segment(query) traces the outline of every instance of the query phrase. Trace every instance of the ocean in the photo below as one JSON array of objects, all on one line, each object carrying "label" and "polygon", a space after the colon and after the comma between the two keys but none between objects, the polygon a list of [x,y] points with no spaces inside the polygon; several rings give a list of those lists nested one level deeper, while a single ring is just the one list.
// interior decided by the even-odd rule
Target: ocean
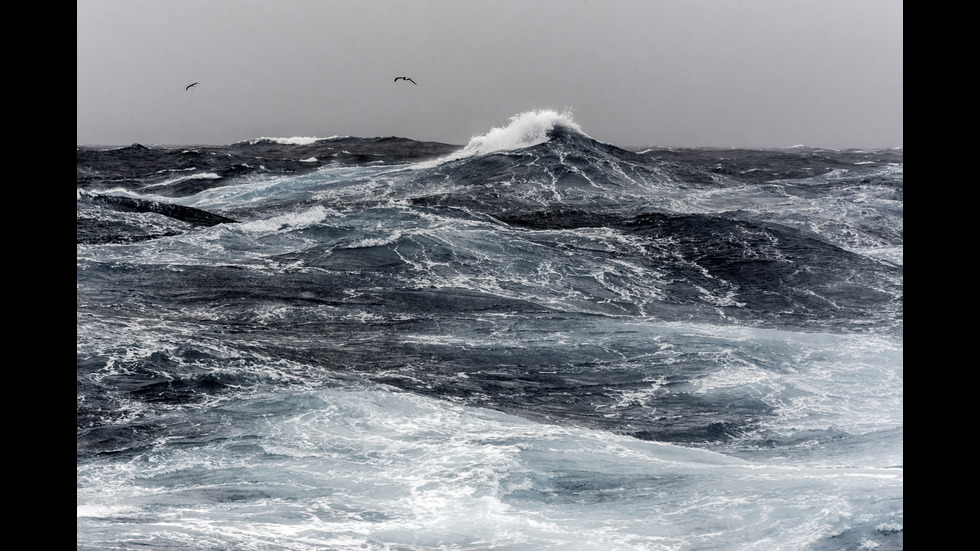
[{"label": "ocean", "polygon": [[566,113],[543,110],[523,113],[461,146],[393,137],[262,138],[221,146],[77,147],[76,536],[78,550],[891,550],[903,548],[903,150],[869,150],[624,147],[595,140]]}]

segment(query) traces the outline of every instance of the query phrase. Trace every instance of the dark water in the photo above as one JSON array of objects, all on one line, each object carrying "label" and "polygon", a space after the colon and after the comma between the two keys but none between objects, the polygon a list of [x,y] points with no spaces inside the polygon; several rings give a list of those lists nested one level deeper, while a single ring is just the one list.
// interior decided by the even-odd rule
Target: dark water
[{"label": "dark water", "polygon": [[77,529],[78,549],[901,549],[903,530],[903,151],[625,149],[593,140],[564,115],[533,111],[462,146],[396,139],[259,140],[219,147],[77,148]]}]

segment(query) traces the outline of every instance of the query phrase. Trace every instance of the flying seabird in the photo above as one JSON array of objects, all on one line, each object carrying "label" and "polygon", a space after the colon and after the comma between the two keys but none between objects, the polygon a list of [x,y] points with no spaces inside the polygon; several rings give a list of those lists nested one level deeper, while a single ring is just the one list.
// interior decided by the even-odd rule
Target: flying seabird
[{"label": "flying seabird", "polygon": [[199,84],[198,82],[195,82],[186,86],[185,91],[189,90],[190,88],[195,86]]},{"label": "flying seabird", "polygon": [[418,85],[415,83],[415,81],[408,77],[404,76],[399,76],[394,79],[394,82],[397,82],[399,80],[406,80],[413,83],[414,85]]}]

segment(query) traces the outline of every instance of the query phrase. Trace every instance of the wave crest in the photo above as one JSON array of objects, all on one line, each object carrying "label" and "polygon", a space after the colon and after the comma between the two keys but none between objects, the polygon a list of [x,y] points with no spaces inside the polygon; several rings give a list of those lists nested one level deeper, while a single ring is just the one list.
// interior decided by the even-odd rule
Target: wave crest
[{"label": "wave crest", "polygon": [[512,116],[508,124],[502,127],[494,127],[485,134],[471,138],[468,144],[455,157],[460,158],[525,148],[549,141],[549,132],[556,127],[562,127],[570,129],[580,134],[585,135],[577,123],[573,121],[570,112],[566,111],[560,112],[546,109],[525,112]]},{"label": "wave crest", "polygon": [[328,138],[308,137],[297,136],[293,137],[262,137],[246,141],[250,145],[270,144],[291,145],[312,145],[319,141],[337,138],[338,136]]}]

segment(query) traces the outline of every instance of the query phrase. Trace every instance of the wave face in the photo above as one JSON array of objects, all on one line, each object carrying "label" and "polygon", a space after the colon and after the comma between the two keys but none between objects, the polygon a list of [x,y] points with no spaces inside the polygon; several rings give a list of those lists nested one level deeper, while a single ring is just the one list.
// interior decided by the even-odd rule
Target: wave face
[{"label": "wave face", "polygon": [[902,549],[903,541],[903,151],[625,149],[591,139],[566,113],[526,112],[462,146],[393,138],[261,139],[221,147],[77,149],[77,548],[230,549]]}]

